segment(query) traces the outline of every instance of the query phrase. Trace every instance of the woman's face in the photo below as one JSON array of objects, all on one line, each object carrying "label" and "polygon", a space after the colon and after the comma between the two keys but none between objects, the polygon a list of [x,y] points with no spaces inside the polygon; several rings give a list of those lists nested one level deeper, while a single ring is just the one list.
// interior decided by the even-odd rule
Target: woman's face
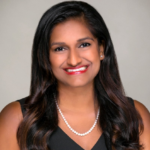
[{"label": "woman's face", "polygon": [[100,60],[104,59],[104,50],[103,45],[99,46],[97,40],[92,34],[86,26],[85,22],[81,19],[77,18],[79,19],[71,19],[59,24],[54,27],[52,33],[51,32],[50,45],[50,55],[49,57],[52,69],[54,75],[58,81],[58,84],[61,84],[67,86],[75,87],[79,87],[84,86],[90,83],[92,83],[100,68]]}]

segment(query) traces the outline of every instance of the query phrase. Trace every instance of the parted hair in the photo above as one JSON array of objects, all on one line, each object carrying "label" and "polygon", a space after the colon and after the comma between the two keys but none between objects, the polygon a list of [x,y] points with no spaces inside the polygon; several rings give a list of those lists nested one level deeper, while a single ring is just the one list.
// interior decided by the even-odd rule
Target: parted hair
[{"label": "parted hair", "polygon": [[99,105],[100,109],[99,124],[102,128],[105,139],[106,145],[108,150],[116,149],[117,150],[138,150],[143,146],[139,144],[139,135],[143,130],[143,126],[141,117],[129,99],[125,95],[119,74],[117,62],[115,53],[112,41],[108,30],[103,19],[96,9],[90,5],[85,2],[77,1],[65,1],[67,2],[62,2],[53,6],[45,12],[39,22],[34,38],[32,50],[32,61],[31,76],[30,93],[26,100],[24,105],[26,110],[24,114],[23,120],[18,128],[17,137],[21,150],[51,150],[48,140],[52,132],[57,128],[58,124],[58,116],[54,96],[58,97],[59,93],[57,89],[57,81],[53,74],[51,67],[49,58],[50,40],[51,33],[54,27],[58,24],[71,18],[82,18],[93,35],[93,36],[97,38],[99,45],[103,43],[105,44],[104,51],[105,58],[101,61],[101,65],[100,69],[98,73],[94,79],[94,85],[95,95]]}]

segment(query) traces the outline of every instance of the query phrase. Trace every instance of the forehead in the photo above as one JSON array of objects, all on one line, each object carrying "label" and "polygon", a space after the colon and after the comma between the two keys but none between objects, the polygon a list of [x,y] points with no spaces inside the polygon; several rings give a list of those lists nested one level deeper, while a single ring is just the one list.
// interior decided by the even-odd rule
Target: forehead
[{"label": "forehead", "polygon": [[88,37],[90,37],[94,39],[94,37],[88,28],[88,27],[84,20],[80,18],[76,18],[74,19],[70,19],[61,23],[57,24],[53,29],[50,37],[50,43],[59,41],[58,42],[66,40],[68,41],[72,40],[76,40],[75,41],[81,38]]}]

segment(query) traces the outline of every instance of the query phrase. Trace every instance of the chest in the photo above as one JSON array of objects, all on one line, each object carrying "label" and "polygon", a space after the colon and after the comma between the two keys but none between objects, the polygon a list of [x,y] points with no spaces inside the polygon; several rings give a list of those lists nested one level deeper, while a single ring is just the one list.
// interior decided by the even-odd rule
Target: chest
[{"label": "chest", "polygon": [[[50,137],[49,141],[49,145],[52,150],[90,150],[88,149],[93,150],[98,150],[102,149],[103,150],[107,150],[105,143],[105,141],[103,133],[101,134],[97,140],[97,142],[96,140],[93,146],[93,144],[91,145],[90,143],[93,143],[91,138],[91,141],[88,141],[88,144],[87,142],[85,146],[84,143],[85,145],[85,141],[80,141],[80,142],[72,137],[69,137],[59,126],[52,134]],[[91,148],[89,147],[92,146]]]}]

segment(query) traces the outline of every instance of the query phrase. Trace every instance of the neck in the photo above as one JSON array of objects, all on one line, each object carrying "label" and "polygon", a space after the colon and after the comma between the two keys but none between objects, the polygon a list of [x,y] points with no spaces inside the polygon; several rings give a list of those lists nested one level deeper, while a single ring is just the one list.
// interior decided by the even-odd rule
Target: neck
[{"label": "neck", "polygon": [[61,84],[58,84],[58,93],[59,91],[58,105],[63,109],[78,111],[78,112],[85,111],[90,111],[94,109],[97,110],[97,105],[95,100],[94,91],[94,87],[93,83],[91,84],[89,84],[83,87],[75,87],[65,86]]}]

